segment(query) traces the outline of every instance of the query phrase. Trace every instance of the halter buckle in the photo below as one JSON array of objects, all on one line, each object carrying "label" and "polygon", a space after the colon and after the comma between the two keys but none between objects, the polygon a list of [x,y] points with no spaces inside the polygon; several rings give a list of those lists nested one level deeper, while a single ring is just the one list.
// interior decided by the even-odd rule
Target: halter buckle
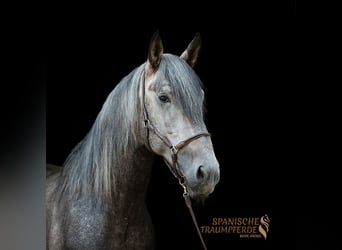
[{"label": "halter buckle", "polygon": [[170,145],[170,149],[173,154],[176,155],[178,151],[177,146],[172,145],[171,147]]}]

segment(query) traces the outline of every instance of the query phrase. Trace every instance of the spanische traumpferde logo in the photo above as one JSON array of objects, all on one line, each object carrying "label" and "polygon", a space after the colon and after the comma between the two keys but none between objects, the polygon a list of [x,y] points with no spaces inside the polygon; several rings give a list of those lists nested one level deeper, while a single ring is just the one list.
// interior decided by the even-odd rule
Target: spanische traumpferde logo
[{"label": "spanische traumpferde logo", "polygon": [[260,217],[213,217],[211,220],[211,224],[209,225],[200,226],[201,234],[227,234],[238,235],[239,238],[262,238],[266,241],[270,226],[271,220],[267,214]]}]

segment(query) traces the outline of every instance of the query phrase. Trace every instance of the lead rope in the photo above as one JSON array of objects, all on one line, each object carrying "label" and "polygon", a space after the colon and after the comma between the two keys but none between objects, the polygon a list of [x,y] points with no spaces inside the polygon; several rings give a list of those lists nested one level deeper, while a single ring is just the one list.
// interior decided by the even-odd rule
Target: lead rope
[{"label": "lead rope", "polygon": [[[181,174],[181,173],[178,167],[177,159],[177,155],[178,151],[193,141],[203,136],[210,136],[210,134],[208,133],[202,133],[197,135],[196,135],[184,141],[182,141],[175,146],[171,146],[170,148],[172,153],[172,168],[169,167],[176,178],[178,179],[179,183],[183,189],[183,197],[191,215],[194,224],[197,232],[201,241],[204,250],[207,250],[207,248],[202,235],[199,228],[192,206],[191,200],[188,192],[187,189],[184,178]],[[166,160],[167,165],[169,165],[167,161]]]},{"label": "lead rope", "polygon": [[[165,160],[166,164],[169,168],[175,177],[179,180],[179,184],[183,187],[183,197],[187,206],[189,210],[194,224],[203,246],[204,250],[207,250],[207,248],[199,228],[192,206],[190,197],[186,187],[184,178],[181,173],[178,167],[177,160],[177,152],[188,144],[197,139],[204,136],[210,136],[210,133],[201,133],[191,137],[189,139],[179,142],[176,146],[172,145],[168,139],[159,133],[159,131],[152,125],[148,119],[144,119],[144,124],[147,130],[147,136],[149,129],[162,140],[170,149],[172,153],[172,164]],[[144,117],[148,117],[147,113]],[[148,145],[149,143],[149,137],[148,139]]]},{"label": "lead rope", "polygon": [[188,207],[189,210],[195,226],[198,234],[200,238],[202,245],[205,250],[207,250],[207,248],[201,233],[196,219],[195,215],[193,211],[190,197],[184,182],[180,179],[179,178],[179,183],[183,188],[184,189],[183,196],[184,199],[187,207]]}]

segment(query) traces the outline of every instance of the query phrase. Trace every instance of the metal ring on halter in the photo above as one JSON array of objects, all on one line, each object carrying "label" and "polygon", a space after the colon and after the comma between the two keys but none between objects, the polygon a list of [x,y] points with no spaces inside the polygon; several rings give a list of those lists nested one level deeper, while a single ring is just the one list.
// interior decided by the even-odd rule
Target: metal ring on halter
[{"label": "metal ring on halter", "polygon": [[144,121],[144,128],[148,128],[149,121],[150,120],[146,119]]}]

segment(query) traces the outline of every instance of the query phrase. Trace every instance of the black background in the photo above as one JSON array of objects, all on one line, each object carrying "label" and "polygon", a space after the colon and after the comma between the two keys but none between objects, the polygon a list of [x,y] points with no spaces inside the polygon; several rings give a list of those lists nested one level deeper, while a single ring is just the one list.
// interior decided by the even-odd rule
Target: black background
[{"label": "black background", "polygon": [[[320,52],[310,53],[317,43],[311,24],[298,19],[303,10],[295,5],[295,1],[279,3],[252,2],[216,4],[200,3],[174,6],[171,2],[163,6],[153,3],[142,5],[103,6],[83,5],[58,7],[52,18],[52,23],[44,29],[48,34],[46,64],[46,162],[61,165],[71,150],[88,132],[109,93],[122,78],[146,60],[148,44],[153,33],[159,29],[166,53],[181,54],[196,33],[201,33],[203,46],[195,69],[206,87],[207,108],[206,123],[211,133],[215,151],[221,167],[221,180],[215,191],[203,205],[193,204],[200,225],[209,225],[212,217],[259,217],[267,213],[271,220],[268,239],[240,239],[234,235],[216,234],[205,234],[204,238],[209,249],[278,249],[296,245],[297,249],[323,249],[327,245],[332,249],[337,246],[340,236],[336,229],[340,223],[336,204],[328,198],[322,187],[333,191],[336,187],[327,175],[316,169],[331,166],[327,151],[328,145],[321,147],[326,134],[316,133],[322,120],[330,121],[329,112],[322,112],[324,90],[312,83],[321,77],[314,62]],[[180,187],[161,159],[157,158],[153,169],[147,201],[155,226],[158,249],[200,249],[201,245],[182,197]],[[323,209],[316,208],[323,203]],[[324,220],[329,213],[330,219]]]}]

